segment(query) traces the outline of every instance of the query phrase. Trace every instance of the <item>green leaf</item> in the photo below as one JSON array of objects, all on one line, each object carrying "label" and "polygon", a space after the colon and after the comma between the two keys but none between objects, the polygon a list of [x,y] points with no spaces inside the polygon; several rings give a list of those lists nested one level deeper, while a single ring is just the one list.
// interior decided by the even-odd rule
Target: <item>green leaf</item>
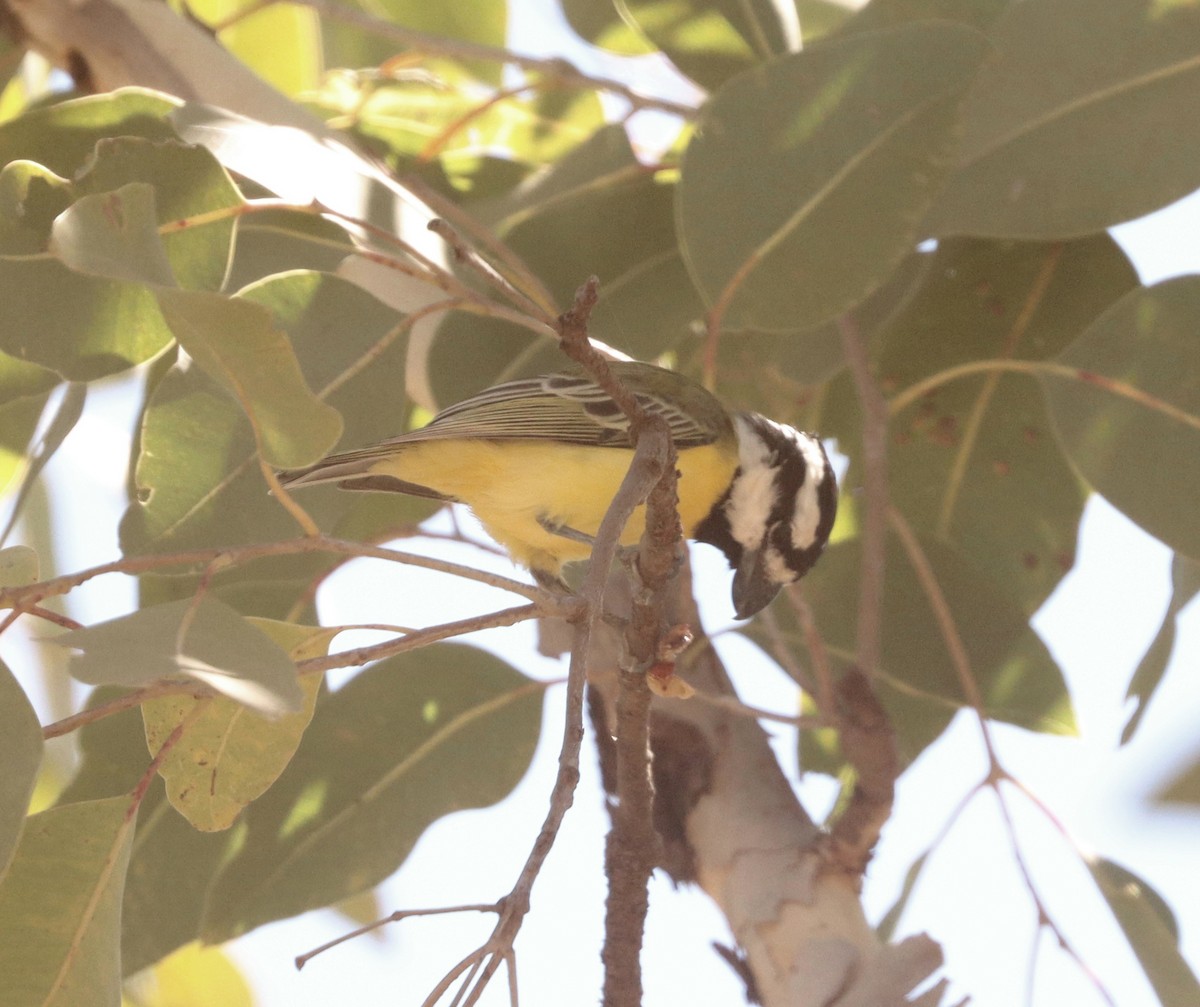
[{"label": "green leaf", "polygon": [[354,121],[355,134],[386,145],[393,158],[409,169],[420,169],[425,162],[437,159],[447,175],[465,193],[482,160],[497,156],[535,166],[555,163],[605,125],[605,115],[597,92],[553,87],[497,97],[480,91],[478,81],[458,64],[439,60],[427,62],[423,73],[381,81],[375,73],[331,75],[314,98],[328,116]]},{"label": "green leaf", "polygon": [[[1028,614],[1036,610],[1071,568],[1086,491],[1075,477],[1057,441],[1039,386],[1024,375],[995,374],[960,378],[938,387],[892,417],[889,474],[891,501],[914,527],[955,546],[981,571],[1003,586]],[[886,329],[876,368],[884,387],[897,392],[955,365],[992,358],[1043,359],[1057,353],[1123,293],[1138,286],[1136,275],[1121,250],[1106,234],[1059,245],[955,239],[939,244],[923,286]],[[857,397],[834,402],[834,413],[854,409],[857,430]],[[834,420],[830,429],[843,433],[843,421]]]},{"label": "green leaf", "polygon": [[[971,672],[984,700],[986,716],[1033,730],[1065,734],[1074,732],[1074,717],[1060,669],[1017,605],[1006,596],[995,580],[981,575],[950,548],[924,538],[919,542],[931,567],[969,661]],[[886,557],[881,663],[875,681],[879,696],[890,714],[903,758],[910,762],[941,733],[954,715],[967,701],[931,603],[909,559],[897,542],[890,542]],[[836,671],[853,663],[857,624],[856,608],[846,600],[857,598],[861,556],[860,542],[853,540],[832,546],[805,581],[805,592]],[[775,609],[787,641],[798,650],[805,647],[803,635],[786,609]],[[836,774],[841,764],[816,764],[808,751],[804,769]],[[747,633],[763,646],[770,646],[765,631],[754,622]]]},{"label": "green leaf", "polygon": [[333,273],[351,249],[348,234],[334,223],[314,214],[295,210],[279,209],[253,213],[245,216],[239,222],[234,255],[227,283],[228,290],[240,290],[277,274],[300,270],[309,270]]},{"label": "green leaf", "polygon": [[[671,187],[661,183],[638,163],[622,127],[612,126],[602,130],[510,198],[499,200],[485,208],[484,217],[539,278],[559,305],[570,304],[576,289],[590,275],[600,276],[603,299],[606,277],[617,277],[675,249],[671,207]],[[565,359],[554,342],[515,325],[482,319],[473,314],[454,313],[441,325],[427,360],[415,362],[425,367],[437,401],[447,405],[498,381],[563,368]],[[470,358],[472,368],[462,368],[459,361]]]},{"label": "green leaf", "polygon": [[[41,763],[43,745],[41,728],[36,715],[23,690],[6,665],[0,660],[0,764],[4,767],[0,777],[0,882],[4,878],[20,838]],[[6,556],[16,549],[0,551],[0,569]]]},{"label": "green leaf", "polygon": [[40,474],[81,418],[87,395],[87,386],[80,383],[69,383],[58,402],[53,414],[37,444],[28,452],[28,462],[23,471],[20,485],[10,512],[8,523],[0,534],[0,542],[4,541],[22,513],[23,508]]},{"label": "green leaf", "polygon": [[1174,649],[1178,619],[1181,613],[1200,591],[1200,565],[1177,553],[1172,560],[1172,594],[1159,629],[1135,671],[1127,691],[1126,700],[1134,699],[1134,706],[1122,732],[1120,744],[1124,745],[1130,741],[1139,727],[1151,698],[1163,679]]},{"label": "green leaf", "polygon": [[657,0],[622,0],[619,7],[622,20],[635,26],[638,32],[655,45],[685,74],[707,89],[713,89],[735,74],[773,57],[796,51],[800,46],[800,22],[792,0]]},{"label": "green leaf", "polygon": [[159,292],[159,304],[176,338],[196,363],[230,392],[247,412],[265,461],[278,468],[296,468],[317,460],[332,448],[342,433],[342,421],[338,411],[314,395],[306,383],[285,331],[278,326],[269,309],[250,301],[201,292],[166,290]]},{"label": "green leaf", "polygon": [[879,287],[920,237],[920,219],[934,197],[953,146],[959,98],[987,49],[984,37],[971,29],[949,23],[929,22],[883,32],[828,39],[729,81],[702,110],[696,137],[684,155],[676,207],[681,242],[690,271],[709,305],[724,311],[724,325],[786,331],[812,326],[841,314]]},{"label": "green leaf", "polygon": [[[25,467],[27,450],[49,397],[49,392],[40,395],[18,398],[0,404],[0,492],[5,491],[17,475]],[[5,355],[0,354],[0,372],[4,366]]]},{"label": "green leaf", "polygon": [[[200,833],[168,805],[160,777],[155,778],[142,801],[121,911],[121,966],[126,976],[137,972],[198,937],[203,901],[212,875],[225,853],[230,833]],[[149,763],[141,714],[135,707],[85,725],[79,734],[81,760],[79,772],[58,800],[61,805],[126,793],[137,783]],[[89,698],[88,708],[113,700],[121,691],[111,687],[100,687]]]},{"label": "green leaf", "polygon": [[190,0],[189,11],[207,24],[229,23],[218,35],[221,45],[277,89],[292,97],[316,87],[322,74],[321,21],[316,10],[295,5],[275,5],[249,12],[236,0]]},{"label": "green leaf", "polygon": [[[430,3],[426,0],[377,0],[370,10],[380,19],[440,38],[455,39],[503,48],[507,43],[508,3],[497,0],[457,0],[453,3]],[[383,37],[378,32],[340,23],[337,19],[327,19],[322,24],[326,66],[371,67],[397,60],[399,50],[409,60],[422,56],[419,45],[412,47],[398,46],[395,40]],[[478,80],[497,86],[501,85],[504,66],[497,60],[463,60]]]},{"label": "green leaf", "polygon": [[[153,390],[142,418],[140,447],[135,472],[137,497],[121,522],[121,544],[127,554],[272,541],[296,536],[296,523],[270,495],[256,464],[253,433],[242,409],[199,367],[171,370]],[[350,449],[380,440],[405,430],[406,401],[404,395],[406,333],[398,327],[399,317],[360,289],[338,277],[298,272],[269,279],[240,293],[239,300],[269,308],[276,324],[286,331],[308,385],[343,416],[347,427],[341,445]],[[317,486],[300,501],[321,527],[335,533],[351,526],[369,538],[426,517],[432,505],[389,494],[352,494]],[[334,560],[313,554],[256,565],[254,577],[295,581],[297,591]]]},{"label": "green leaf", "polygon": [[35,255],[45,250],[47,236],[55,218],[70,206],[73,196],[70,183],[43,166],[28,160],[15,160],[0,168],[0,253],[13,256]]},{"label": "green leaf", "polygon": [[878,31],[921,20],[949,20],[966,24],[986,32],[1013,0],[872,0],[841,27],[844,32]]},{"label": "green leaf", "polygon": [[538,737],[543,686],[525,678],[494,657],[464,645],[439,645],[386,660],[362,673],[320,705],[294,759],[272,789],[246,811],[239,850],[213,884],[204,929],[205,940],[218,941],[272,920],[336,902],[379,882],[398,867],[428,824],[453,811],[492,804],[506,795],[525,774]]},{"label": "green leaf", "polygon": [[128,795],[104,800],[61,806],[30,817],[9,871],[0,888],[0,1001],[8,1007],[71,1007],[88,1004],[117,1004],[120,997],[120,904],[134,831]]},{"label": "green leaf", "polygon": [[[321,683],[321,675],[308,675],[299,679],[305,702],[297,712],[268,721],[239,704],[221,696],[208,702],[158,769],[171,804],[197,829],[210,832],[228,829],[246,806],[266,791],[287,765],[312,717]],[[295,661],[323,655],[336,631],[257,619],[249,621],[273,639]],[[167,696],[142,704],[147,746],[152,753],[157,752],[176,727],[190,716],[197,701],[189,697]]]},{"label": "green leaf", "polygon": [[64,179],[74,177],[92,155],[97,142],[105,137],[136,136],[154,140],[178,139],[167,118],[180,103],[177,99],[143,89],[127,88],[113,92],[73,99],[30,111],[0,126],[0,165],[21,159],[39,162]]},{"label": "green leaf", "polygon": [[83,197],[74,203],[54,221],[48,250],[65,265],[75,271],[109,279],[173,286],[175,281],[158,232],[153,187],[144,183],[130,183],[114,191]]},{"label": "green leaf", "polygon": [[206,596],[197,604],[187,600],[149,607],[125,616],[53,637],[54,643],[82,652],[72,657],[70,671],[75,678],[90,684],[142,685],[165,678],[190,677],[257,711],[273,716],[300,711],[303,699],[293,663],[285,651],[226,604]]},{"label": "green leaf", "polygon": [[0,177],[0,246],[21,256],[0,261],[0,281],[7,293],[0,301],[0,348],[17,358],[44,364],[70,380],[89,381],[140,363],[161,351],[172,339],[154,299],[143,283],[179,283],[185,287],[218,288],[226,274],[232,241],[233,218],[229,215],[159,238],[159,225],[237,206],[242,198],[209,152],[175,142],[154,142],[136,137],[98,138],[92,159],[71,184],[27,160],[8,166]]},{"label": "green leaf", "polygon": [[1146,0],[1042,0],[1036,3],[1013,3],[991,32],[997,51],[981,70],[962,112],[965,128],[956,171],[929,217],[928,228],[937,235],[968,234],[1028,238],[1072,237],[1094,232],[1166,205],[1200,186],[1200,168],[1193,154],[1200,141],[1200,124],[1193,101],[1200,83],[1200,10],[1193,4],[1167,4]]},{"label": "green leaf", "polygon": [[1042,382],[1061,440],[1071,461],[1091,486],[1148,532],[1195,561],[1200,559],[1200,527],[1188,502],[1200,498],[1200,355],[1197,351],[1196,327],[1200,312],[1200,277],[1188,276],[1133,291],[1121,299],[1057,357],[1057,363],[1079,370],[1076,378],[1047,374]]},{"label": "green leaf", "polygon": [[[86,171],[77,181],[80,192],[99,195],[135,182],[153,186],[156,225],[176,225],[161,238],[175,280],[186,289],[219,290],[224,283],[232,250],[235,221],[232,213],[220,213],[240,206],[244,200],[225,170],[207,149],[173,140],[154,142],[137,136],[100,140]],[[211,219],[192,224],[190,218],[207,216]],[[188,226],[178,226],[188,220]]]},{"label": "green leaf", "polygon": [[1179,951],[1177,923],[1164,899],[1140,878],[1113,862],[1099,858],[1088,859],[1088,866],[1092,876],[1111,909],[1163,1007],[1189,1007],[1200,1001],[1200,983]]}]

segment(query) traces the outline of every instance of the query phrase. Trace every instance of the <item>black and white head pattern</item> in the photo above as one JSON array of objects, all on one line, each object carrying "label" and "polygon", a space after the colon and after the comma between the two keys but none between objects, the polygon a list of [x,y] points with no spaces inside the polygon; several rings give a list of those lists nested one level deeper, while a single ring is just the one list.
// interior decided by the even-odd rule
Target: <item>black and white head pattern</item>
[{"label": "black and white head pattern", "polygon": [[837,480],[819,438],[753,413],[739,413],[733,417],[739,450],[739,465],[728,491],[696,530],[695,539],[720,547],[733,567],[741,571],[750,556],[763,586],[777,589],[802,577],[819,558],[828,540],[837,510]]}]

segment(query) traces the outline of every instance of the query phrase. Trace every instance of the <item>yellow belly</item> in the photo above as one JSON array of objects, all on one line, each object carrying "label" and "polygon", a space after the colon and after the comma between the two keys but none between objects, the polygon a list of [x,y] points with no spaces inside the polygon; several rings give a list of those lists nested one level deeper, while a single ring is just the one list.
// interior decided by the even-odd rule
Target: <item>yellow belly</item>
[{"label": "yellow belly", "polygon": [[[491,535],[523,566],[558,574],[563,563],[586,558],[591,552],[587,545],[547,531],[538,518],[594,536],[632,460],[633,452],[627,449],[509,441],[446,440],[410,443],[394,456],[376,464],[371,470],[424,486],[467,503]],[[736,452],[713,444],[679,452],[679,511],[685,535],[689,536],[730,484],[737,465]],[[638,507],[623,532],[622,544],[634,544],[640,537],[644,524],[644,507]]]}]

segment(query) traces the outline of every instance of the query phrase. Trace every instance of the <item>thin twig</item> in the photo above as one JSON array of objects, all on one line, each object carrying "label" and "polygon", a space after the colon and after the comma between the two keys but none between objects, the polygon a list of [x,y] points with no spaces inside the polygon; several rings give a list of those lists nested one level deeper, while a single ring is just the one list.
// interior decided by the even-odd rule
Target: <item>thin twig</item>
[{"label": "thin twig", "polygon": [[494,266],[483,258],[471,246],[467,245],[452,225],[440,218],[433,218],[426,227],[449,245],[457,260],[481,277],[487,285],[513,304],[516,308],[547,324],[553,324],[553,316],[516,286]]},{"label": "thin twig", "polygon": [[316,536],[242,546],[217,547],[164,554],[132,557],[113,561],[70,574],[30,584],[0,589],[0,609],[19,608],[25,611],[49,597],[60,596],[97,577],[113,573],[135,576],[160,569],[176,567],[203,567],[218,560],[230,567],[267,557],[318,552],[325,552],[350,558],[375,558],[450,574],[489,585],[537,601],[543,601],[548,597],[545,591],[533,585],[464,565],[365,543],[343,540],[326,536]]},{"label": "thin twig", "polygon": [[867,676],[873,674],[880,663],[888,500],[887,453],[887,404],[872,373],[867,348],[853,319],[847,314],[837,319],[843,348],[856,389],[863,415],[862,458],[864,493],[861,541],[862,555],[856,647],[858,665]]},{"label": "thin twig", "polygon": [[314,9],[324,17],[350,24],[413,49],[428,53],[447,56],[458,59],[496,62],[514,65],[524,70],[539,73],[561,85],[582,89],[596,89],[619,95],[637,109],[656,109],[686,118],[694,117],[697,111],[694,107],[666,99],[643,95],[618,80],[585,74],[564,59],[528,57],[503,48],[459,39],[451,39],[422,32],[390,22],[331,0],[301,0],[304,4]]},{"label": "thin twig", "polygon": [[[547,813],[525,863],[509,895],[503,901],[500,919],[486,942],[454,966],[425,998],[424,1007],[432,1007],[466,971],[478,968],[469,978],[470,990],[463,1002],[466,1007],[476,1003],[500,964],[511,960],[513,943],[530,908],[530,893],[573,801],[579,777],[580,753],[584,731],[583,712],[587,675],[587,658],[595,625],[601,617],[606,585],[625,525],[659,479],[663,470],[653,457],[658,438],[646,437],[635,449],[633,460],[596,533],[590,562],[578,595],[582,602],[582,615],[576,615],[567,682],[564,732]],[[596,284],[593,280],[579,291],[573,309],[560,319],[560,332],[581,328],[585,344],[587,318],[596,298]]]},{"label": "thin twig", "polygon": [[[414,650],[442,640],[476,631],[513,625],[519,622],[554,614],[563,615],[562,610],[542,604],[518,607],[425,628],[385,643],[298,662],[296,666],[297,674],[313,674],[340,667],[356,666]],[[125,694],[105,703],[43,727],[43,739],[60,736],[153,699],[171,695],[191,695],[195,700],[214,695],[212,690],[194,681],[165,680],[153,683]]]},{"label": "thin twig", "polygon": [[475,912],[498,912],[501,905],[494,903],[488,904],[470,904],[457,906],[402,910],[395,911],[385,917],[346,933],[294,958],[296,970],[300,970],[313,958],[345,942],[373,931],[390,923],[402,921],[407,918]]},{"label": "thin twig", "polygon": [[855,667],[849,669],[834,686],[836,709],[821,712],[836,715],[843,753],[857,773],[856,785],[845,808],[831,824],[828,848],[830,862],[851,875],[861,877],[891,811],[900,765],[891,724],[871,685],[880,665],[888,504],[887,457],[887,404],[872,373],[867,348],[852,318],[847,314],[839,319],[842,346],[854,381],[863,415],[862,461],[864,476],[861,568]]},{"label": "thin twig", "polygon": [[648,906],[648,882],[660,855],[660,841],[653,822],[654,790],[650,770],[650,717],[651,693],[645,672],[658,660],[664,622],[664,593],[677,565],[682,532],[677,507],[676,455],[666,423],[659,417],[644,417],[630,420],[640,453],[645,450],[658,473],[647,500],[644,531],[640,543],[631,615],[625,635],[630,665],[619,669],[616,708],[616,805],[612,814],[613,824],[606,843],[606,871],[609,881],[602,960],[605,968],[603,1003],[608,1007],[642,1003],[640,958]]}]

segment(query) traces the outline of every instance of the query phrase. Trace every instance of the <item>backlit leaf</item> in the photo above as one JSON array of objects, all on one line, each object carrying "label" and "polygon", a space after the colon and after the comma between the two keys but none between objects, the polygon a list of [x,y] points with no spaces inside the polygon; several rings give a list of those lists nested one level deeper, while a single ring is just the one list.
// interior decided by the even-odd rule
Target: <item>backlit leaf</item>
[{"label": "backlit leaf", "polygon": [[90,684],[141,685],[167,678],[192,678],[260,712],[275,716],[300,710],[303,699],[292,662],[286,652],[227,605],[211,597],[203,597],[197,606],[192,599],[144,608],[127,616],[68,632],[52,639],[58,645],[81,651],[70,660],[71,675]]}]

